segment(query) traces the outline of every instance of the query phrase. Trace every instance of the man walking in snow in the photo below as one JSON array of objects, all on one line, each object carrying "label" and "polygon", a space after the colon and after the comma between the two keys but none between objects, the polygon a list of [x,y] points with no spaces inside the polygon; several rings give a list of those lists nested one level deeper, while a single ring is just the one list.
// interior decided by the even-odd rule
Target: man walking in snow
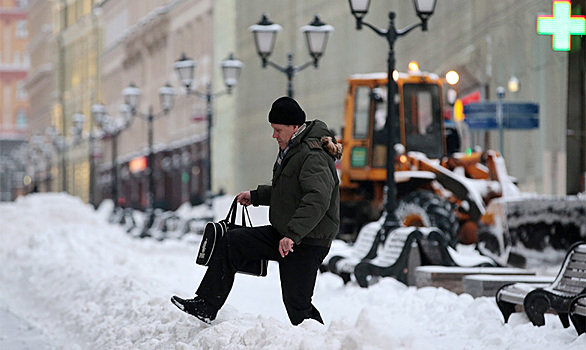
[{"label": "man walking in snow", "polygon": [[279,143],[279,153],[274,165],[271,185],[259,185],[256,190],[241,192],[236,198],[241,205],[270,205],[269,218],[271,225],[259,227],[247,227],[230,230],[217,243],[207,270],[193,299],[184,299],[174,296],[170,300],[182,310],[208,323],[215,319],[217,312],[224,304],[231,290],[237,269],[254,260],[278,260],[283,301],[291,323],[296,326],[306,319],[313,319],[323,324],[322,316],[312,303],[312,298],[319,267],[328,253],[332,241],[338,232],[339,224],[339,182],[334,161],[342,156],[342,146],[338,144],[325,123],[319,120],[307,122],[305,113],[293,98],[282,97],[273,102],[268,119],[273,129],[273,137]]}]

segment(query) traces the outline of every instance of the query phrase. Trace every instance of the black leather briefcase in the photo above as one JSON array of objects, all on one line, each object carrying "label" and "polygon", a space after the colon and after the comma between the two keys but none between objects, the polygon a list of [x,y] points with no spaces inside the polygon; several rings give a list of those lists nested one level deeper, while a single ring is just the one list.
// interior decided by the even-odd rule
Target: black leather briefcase
[{"label": "black leather briefcase", "polygon": [[[242,206],[242,225],[236,225],[237,198],[235,198],[225,219],[221,220],[218,222],[209,222],[206,224],[198,252],[195,261],[198,265],[208,266],[218,241],[222,237],[230,230],[241,227],[248,227],[246,217],[252,228],[252,223],[246,206]],[[252,260],[236,272],[257,276],[266,276],[268,261],[266,260]]]}]

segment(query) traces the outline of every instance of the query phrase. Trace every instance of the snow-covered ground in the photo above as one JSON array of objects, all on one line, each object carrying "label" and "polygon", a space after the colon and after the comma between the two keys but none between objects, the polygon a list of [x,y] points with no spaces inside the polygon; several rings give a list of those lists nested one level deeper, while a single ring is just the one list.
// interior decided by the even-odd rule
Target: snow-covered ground
[{"label": "snow-covered ground", "polygon": [[[95,210],[78,199],[64,194],[38,194],[19,198],[15,203],[0,203],[0,315],[11,315],[11,321],[2,320],[4,324],[19,323],[22,332],[13,332],[2,326],[0,349],[27,349],[26,344],[13,341],[23,333],[39,338],[34,342],[52,349],[339,349],[347,350],[360,349],[532,349],[586,349],[586,335],[578,336],[573,327],[564,329],[556,316],[547,314],[545,327],[534,327],[522,313],[513,314],[509,323],[505,324],[493,298],[473,298],[467,294],[457,295],[444,289],[408,287],[389,277],[365,290],[352,283],[344,286],[341,279],[328,273],[319,274],[313,302],[321,312],[326,324],[307,321],[296,327],[290,325],[281,301],[277,265],[270,263],[268,276],[263,278],[239,275],[227,304],[220,312],[213,326],[207,326],[181,312],[168,301],[171,295],[191,297],[206,268],[193,264],[197,241],[162,241],[133,239],[119,227],[106,223],[107,209]],[[266,209],[250,208],[253,224],[266,224]],[[215,202],[215,212],[225,216],[231,198],[226,196]]]}]

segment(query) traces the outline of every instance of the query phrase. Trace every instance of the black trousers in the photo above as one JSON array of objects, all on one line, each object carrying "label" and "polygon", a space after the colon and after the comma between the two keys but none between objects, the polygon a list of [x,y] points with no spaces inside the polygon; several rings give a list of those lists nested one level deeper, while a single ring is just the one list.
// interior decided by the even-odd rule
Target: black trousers
[{"label": "black trousers", "polygon": [[283,258],[280,255],[278,248],[282,236],[271,226],[263,226],[259,227],[248,227],[231,230],[218,242],[196,294],[219,309],[223,306],[232,288],[236,271],[242,266],[251,260],[258,260],[265,259],[279,262],[279,266],[282,296],[284,304],[290,320],[293,325],[297,325],[306,319],[314,319],[323,324],[323,321],[319,312],[312,303],[312,298],[319,267],[328,253],[330,248],[303,244],[294,246],[293,251]]}]

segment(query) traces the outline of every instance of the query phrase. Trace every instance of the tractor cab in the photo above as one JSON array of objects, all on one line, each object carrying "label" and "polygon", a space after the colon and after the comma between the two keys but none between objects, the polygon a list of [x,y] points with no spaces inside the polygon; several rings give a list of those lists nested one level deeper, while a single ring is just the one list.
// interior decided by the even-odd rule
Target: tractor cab
[{"label": "tractor cab", "polygon": [[[343,159],[342,166],[343,172],[350,176],[347,180],[382,181],[386,178],[386,169],[387,134],[385,126],[387,119],[387,74],[383,73],[353,75],[348,79],[349,87],[346,102],[346,119],[343,137],[344,147],[350,156]],[[395,80],[398,86],[398,116],[391,118],[395,129],[394,142],[402,144],[407,152],[414,151],[426,154],[429,158],[438,159],[447,154],[442,104],[442,79],[436,75],[418,72],[398,73]]]}]

